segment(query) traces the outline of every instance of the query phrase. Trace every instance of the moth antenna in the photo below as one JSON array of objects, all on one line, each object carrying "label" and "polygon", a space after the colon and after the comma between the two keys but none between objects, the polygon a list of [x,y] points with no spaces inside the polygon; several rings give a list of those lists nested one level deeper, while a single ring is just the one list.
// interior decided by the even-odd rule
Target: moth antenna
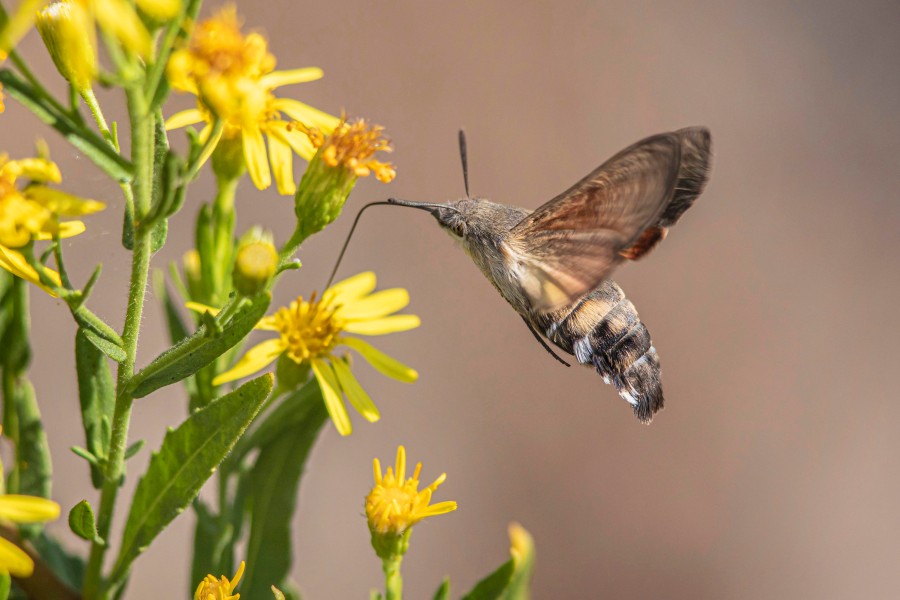
[{"label": "moth antenna", "polygon": [[374,202],[366,204],[360,209],[355,218],[353,224],[343,245],[338,257],[335,265],[329,277],[327,284],[323,290],[329,288],[333,282],[333,280],[339,267],[362,214],[367,209],[373,206],[380,205],[391,205],[391,202],[381,201],[383,202]]},{"label": "moth antenna", "polygon": [[468,176],[467,155],[467,149],[466,138],[464,130],[460,129],[458,134],[460,155],[463,173],[466,196],[468,198],[470,197]]}]

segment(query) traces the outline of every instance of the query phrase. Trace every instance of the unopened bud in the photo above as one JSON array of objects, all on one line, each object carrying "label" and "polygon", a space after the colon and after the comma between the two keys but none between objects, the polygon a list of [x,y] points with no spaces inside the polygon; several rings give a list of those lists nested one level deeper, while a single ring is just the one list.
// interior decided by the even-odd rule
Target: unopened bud
[{"label": "unopened bud", "polygon": [[158,22],[165,22],[173,19],[178,16],[181,10],[181,0],[137,0],[136,4],[143,13]]},{"label": "unopened bud", "polygon": [[50,4],[37,13],[36,26],[58,71],[74,88],[80,92],[90,89],[97,74],[97,65],[96,42],[93,25],[85,7],[76,1],[62,0]]},{"label": "unopened bud", "polygon": [[233,280],[234,286],[238,293],[245,296],[253,296],[266,289],[277,269],[279,257],[275,247],[268,241],[252,241],[240,245],[237,251],[233,273]]}]

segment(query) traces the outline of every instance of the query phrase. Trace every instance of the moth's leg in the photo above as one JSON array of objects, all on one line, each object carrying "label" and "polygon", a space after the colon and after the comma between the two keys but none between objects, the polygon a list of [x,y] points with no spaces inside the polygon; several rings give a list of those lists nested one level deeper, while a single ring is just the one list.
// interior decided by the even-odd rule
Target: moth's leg
[{"label": "moth's leg", "polygon": [[525,323],[534,336],[547,352],[551,354],[557,361],[568,367],[571,365],[558,356],[548,345],[540,335],[533,327],[529,321],[523,316],[521,317]]}]

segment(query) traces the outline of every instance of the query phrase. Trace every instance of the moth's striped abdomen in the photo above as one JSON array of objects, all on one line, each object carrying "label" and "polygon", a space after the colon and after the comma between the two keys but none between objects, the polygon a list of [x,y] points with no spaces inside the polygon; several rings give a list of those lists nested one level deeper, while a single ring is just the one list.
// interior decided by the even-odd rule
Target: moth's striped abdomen
[{"label": "moth's striped abdomen", "polygon": [[636,309],[615,282],[608,280],[573,306],[549,315],[538,317],[540,329],[560,348],[574,355],[580,364],[593,366],[606,382],[614,384],[620,395],[631,404],[636,415],[642,422],[649,423],[655,413],[663,407],[664,398],[661,385],[659,360],[647,329],[640,320]]}]

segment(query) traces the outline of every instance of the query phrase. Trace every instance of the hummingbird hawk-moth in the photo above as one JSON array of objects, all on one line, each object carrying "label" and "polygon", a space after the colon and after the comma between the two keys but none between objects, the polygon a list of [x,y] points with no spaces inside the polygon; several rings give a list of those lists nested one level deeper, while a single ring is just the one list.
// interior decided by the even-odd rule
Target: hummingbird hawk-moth
[{"label": "hummingbird hawk-moth", "polygon": [[638,260],[655,248],[666,236],[668,230],[701,194],[709,176],[711,138],[707,128],[694,127],[647,137],[615,155],[570,188],[533,211],[469,196],[464,135],[459,132],[467,198],[443,204],[389,199],[389,203],[429,210],[442,228],[455,238],[501,295],[512,305],[544,348],[567,366],[544,341],[544,337],[583,365],[594,367],[606,383],[613,384],[641,422],[648,423],[664,404],[659,359],[646,327],[620,287],[608,277],[623,260]]}]

